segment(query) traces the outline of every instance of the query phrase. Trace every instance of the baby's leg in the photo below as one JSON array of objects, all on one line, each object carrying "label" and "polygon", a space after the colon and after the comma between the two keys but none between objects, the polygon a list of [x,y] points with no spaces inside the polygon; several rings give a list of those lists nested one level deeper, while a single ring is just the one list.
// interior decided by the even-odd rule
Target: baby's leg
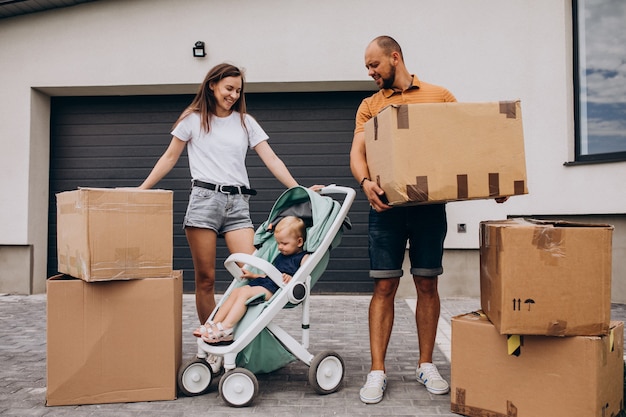
[{"label": "baby's leg", "polygon": [[233,289],[230,294],[226,299],[220,306],[218,310],[212,320],[208,320],[201,326],[194,330],[193,335],[197,337],[201,337],[208,338],[215,334],[216,330],[214,323],[220,322],[225,319],[232,306],[238,298],[237,294],[244,288],[249,286],[244,286]]},{"label": "baby's leg", "polygon": [[244,286],[235,288],[229,295],[224,302],[219,308],[212,320],[214,323],[221,322],[227,317],[228,313],[239,298],[239,293],[251,287],[247,285]]},{"label": "baby's leg", "polygon": [[[228,298],[233,298],[232,305],[226,313],[224,319],[218,320],[216,314],[215,322],[222,322],[224,329],[232,329],[241,319],[244,316],[247,309],[246,302],[248,299],[259,294],[264,294],[266,299],[271,298],[272,294],[269,290],[261,286],[253,286],[245,285],[247,286],[239,287],[235,298],[234,293]],[[219,313],[222,309],[220,308]]]}]

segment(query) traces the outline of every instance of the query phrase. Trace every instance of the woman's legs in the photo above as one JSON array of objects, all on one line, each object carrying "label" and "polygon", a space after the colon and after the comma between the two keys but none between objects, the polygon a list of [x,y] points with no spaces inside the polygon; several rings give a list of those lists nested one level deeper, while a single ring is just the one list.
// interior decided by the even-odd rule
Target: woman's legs
[{"label": "woman's legs", "polygon": [[[201,324],[205,323],[215,308],[215,277],[217,233],[210,229],[190,227],[186,227],[185,230],[192,256],[195,273],[195,282],[196,304],[197,313]],[[243,253],[252,254],[255,249],[253,245],[254,233],[253,229],[249,228],[245,228],[232,231],[225,234],[225,238],[228,249],[232,253]]]},{"label": "woman's legs", "polygon": [[225,233],[224,237],[227,246],[230,253],[240,253],[251,254],[255,251],[254,242],[254,230],[251,228],[242,228]]},{"label": "woman's legs", "polygon": [[190,227],[186,227],[185,230],[192,256],[195,273],[195,289],[197,314],[201,324],[205,323],[216,306],[215,299],[215,277],[216,249],[217,235],[214,230]]}]

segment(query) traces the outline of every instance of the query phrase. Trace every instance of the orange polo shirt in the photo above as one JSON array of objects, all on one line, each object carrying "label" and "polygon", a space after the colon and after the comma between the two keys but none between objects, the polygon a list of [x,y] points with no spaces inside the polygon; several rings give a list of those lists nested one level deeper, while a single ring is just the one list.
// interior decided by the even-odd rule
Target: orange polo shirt
[{"label": "orange polo shirt", "polygon": [[364,131],[364,124],[370,119],[378,114],[381,110],[389,105],[398,104],[432,103],[443,102],[456,102],[456,99],[452,93],[445,88],[418,80],[417,75],[413,75],[413,83],[408,89],[398,92],[391,89],[382,89],[362,101],[357,111],[356,120],[355,134]]}]

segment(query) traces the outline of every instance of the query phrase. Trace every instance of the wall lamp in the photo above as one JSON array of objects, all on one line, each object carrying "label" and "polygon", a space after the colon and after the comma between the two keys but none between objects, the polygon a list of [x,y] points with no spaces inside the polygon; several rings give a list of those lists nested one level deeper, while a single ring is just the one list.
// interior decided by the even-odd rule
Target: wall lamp
[{"label": "wall lamp", "polygon": [[193,49],[193,56],[196,57],[204,57],[206,56],[205,49],[205,45],[203,41],[197,41],[194,46]]}]

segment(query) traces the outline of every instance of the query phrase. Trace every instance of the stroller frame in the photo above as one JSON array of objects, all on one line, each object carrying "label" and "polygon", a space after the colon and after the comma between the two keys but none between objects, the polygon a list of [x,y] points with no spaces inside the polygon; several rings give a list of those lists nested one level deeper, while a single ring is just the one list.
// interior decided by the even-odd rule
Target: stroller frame
[{"label": "stroller frame", "polygon": [[[266,328],[290,353],[309,367],[309,382],[318,394],[328,394],[336,391],[343,381],[344,371],[343,359],[336,352],[326,351],[314,355],[308,351],[309,341],[311,273],[318,264],[327,254],[336,236],[340,233],[356,194],[352,188],[333,185],[329,185],[319,190],[319,194],[326,196],[333,194],[344,196],[336,215],[316,249],[312,252],[286,285],[282,280],[282,273],[266,260],[254,255],[239,253],[232,254],[225,260],[224,265],[234,278],[210,317],[211,320],[232,290],[241,285],[241,270],[238,263],[261,270],[281,288],[270,299],[265,301],[261,312],[254,320],[254,324],[235,332],[236,337],[232,344],[224,346],[211,345],[198,338],[197,342],[198,350],[195,359],[182,365],[178,373],[178,384],[180,391],[187,395],[199,395],[208,391],[213,378],[224,372],[219,382],[219,392],[225,402],[230,406],[241,407],[250,405],[258,393],[258,382],[254,373],[243,367],[237,367],[236,362],[238,354],[247,346]],[[302,333],[300,342],[271,320],[288,305],[302,305]],[[209,360],[215,361],[216,357],[223,358],[223,369],[214,369]]]}]

